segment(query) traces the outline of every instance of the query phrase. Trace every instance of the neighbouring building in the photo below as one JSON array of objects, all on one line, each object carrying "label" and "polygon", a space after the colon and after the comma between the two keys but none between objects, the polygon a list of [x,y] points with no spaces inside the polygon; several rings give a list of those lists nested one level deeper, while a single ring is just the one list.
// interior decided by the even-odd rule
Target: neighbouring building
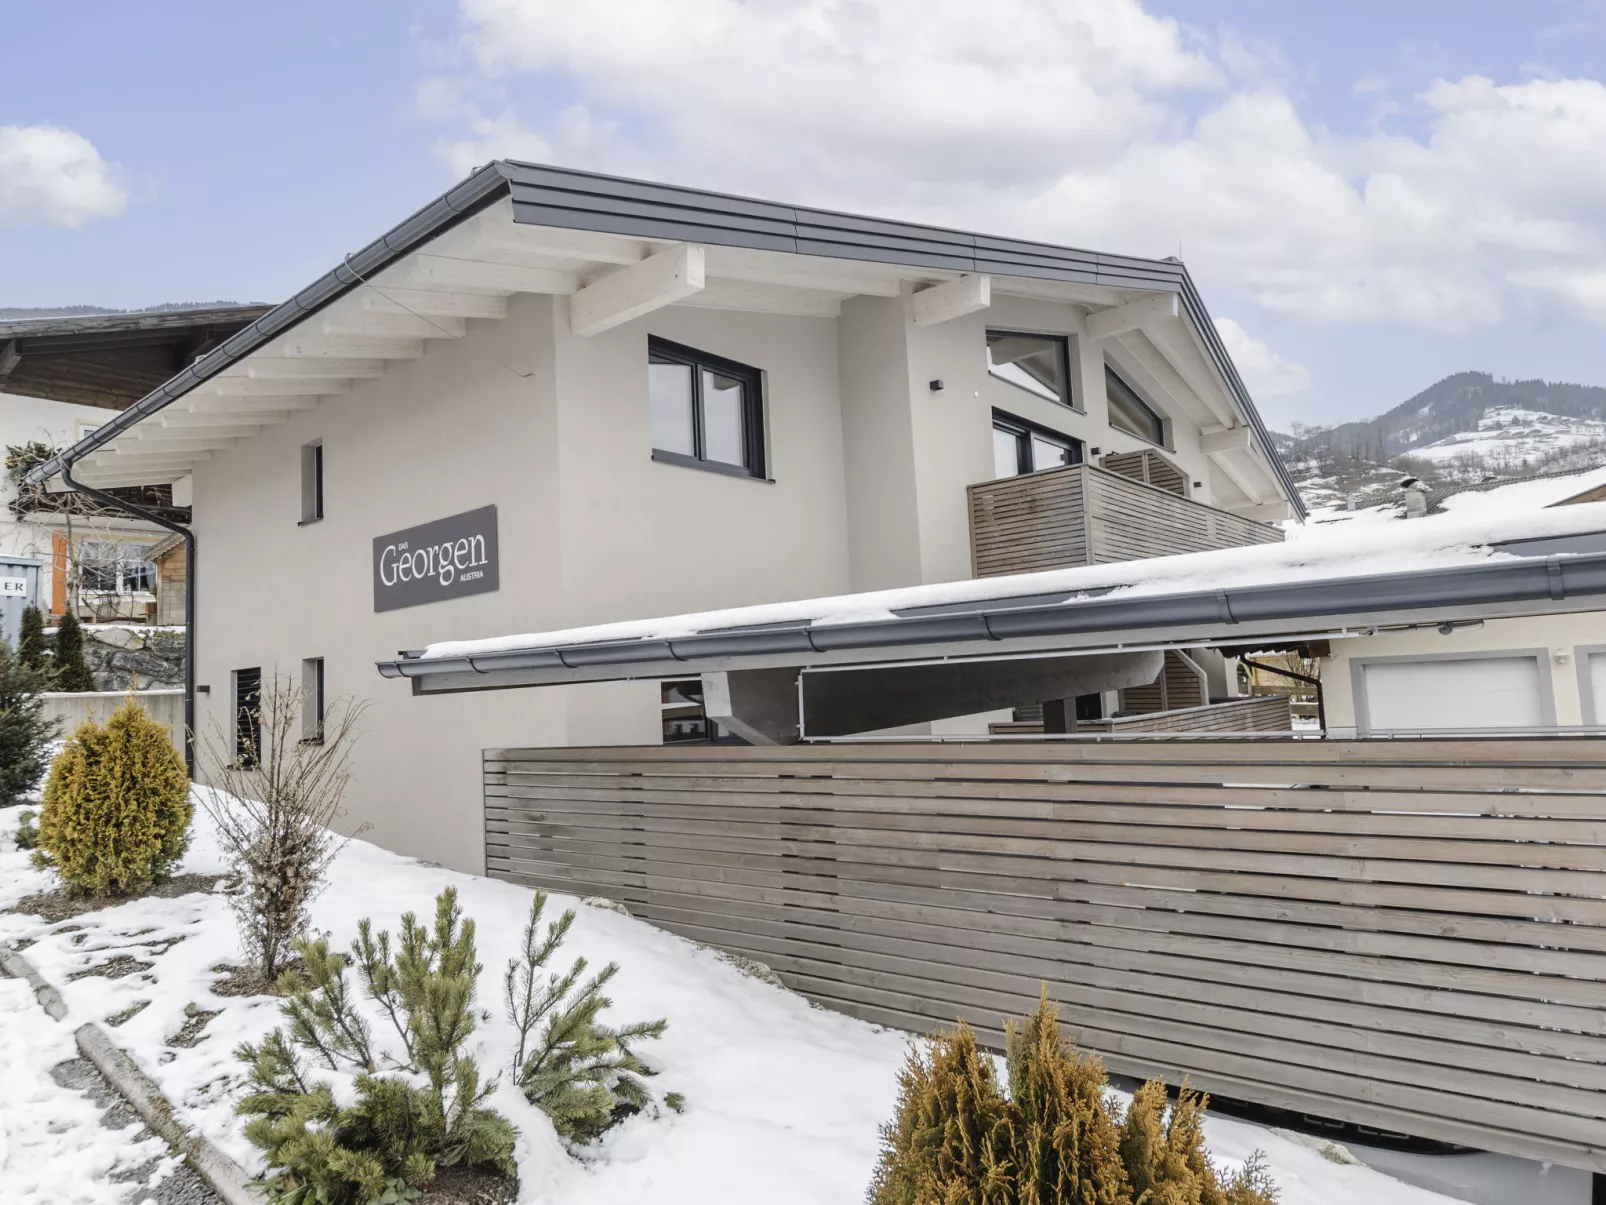
[{"label": "neighbouring building", "polygon": [[[164,610],[152,545],[169,534],[165,529],[79,495],[20,484],[17,474],[35,461],[79,441],[183,367],[266,311],[263,306],[217,306],[123,313],[51,316],[0,321],[0,444],[11,461],[0,500],[0,554],[35,558],[43,563],[35,603],[57,617],[71,607],[83,620],[151,622]],[[173,503],[171,487],[164,484],[123,490],[120,495],[182,522],[188,519],[187,507]]]},{"label": "neighbouring building", "polygon": [[[194,503],[198,724],[232,731],[265,674],[292,674],[326,694],[370,699],[349,806],[385,845],[469,869],[481,868],[480,752],[491,745],[638,744],[678,739],[771,739],[774,718],[707,696],[703,678],[662,665],[628,680],[537,691],[406,694],[378,678],[374,664],[434,642],[833,595],[1282,540],[1277,522],[1302,513],[1295,491],[1183,265],[821,211],[531,165],[494,162],[163,383],[66,454],[76,480],[99,489],[164,486]],[[1015,664],[881,700],[838,722],[918,731],[1009,722],[1017,708],[1037,709],[1051,729],[1112,720],[1111,710],[1160,713],[1211,705],[1230,692],[1224,658],[1206,649],[1179,662],[1146,650],[1070,665]]]}]

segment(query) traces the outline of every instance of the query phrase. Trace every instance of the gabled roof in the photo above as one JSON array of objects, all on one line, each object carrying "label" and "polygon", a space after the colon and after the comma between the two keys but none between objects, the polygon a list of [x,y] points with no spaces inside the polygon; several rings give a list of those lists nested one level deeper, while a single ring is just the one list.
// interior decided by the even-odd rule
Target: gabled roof
[{"label": "gabled roof", "polygon": [[192,308],[82,315],[46,316],[0,320],[0,391],[51,400],[120,410],[143,397],[179,369],[215,347],[270,310],[266,305],[217,305]]},{"label": "gabled roof", "polygon": [[[237,370],[236,365],[284,337],[416,252],[499,203],[507,203],[512,231],[537,228],[703,245],[752,256],[794,255],[845,265],[887,266],[932,284],[967,274],[994,275],[1032,284],[1046,297],[1070,296],[1068,290],[1092,289],[1114,306],[1126,290],[1173,295],[1175,314],[1189,333],[1187,351],[1221,381],[1237,415],[1227,426],[1245,425],[1260,457],[1297,515],[1304,515],[1298,493],[1182,262],[1108,255],[1065,247],[762,201],[705,191],[517,162],[495,161],[477,172],[174,376],[32,476],[38,479],[55,474],[67,463],[84,462],[83,478],[103,485],[176,478],[230,438],[226,432],[190,439],[185,432],[165,432],[159,440],[128,432],[187,394]],[[519,291],[574,292],[573,272],[532,266],[515,248],[496,285],[452,286],[492,299]],[[410,338],[368,339],[374,353],[415,354],[397,344],[452,335],[447,317],[436,323],[401,304],[379,310]],[[474,318],[495,312],[489,305],[454,311]],[[515,245],[509,233],[490,232],[502,250]],[[421,276],[415,272],[404,287],[415,292]],[[342,339],[341,346],[360,346],[362,337]],[[332,353],[325,318],[324,355]],[[576,250],[572,262],[584,262],[589,254]],[[230,406],[236,423],[243,406]],[[371,359],[354,353],[347,361]]]},{"label": "gabled roof", "polygon": [[839,665],[1133,647],[1241,644],[1263,637],[1322,634],[1336,625],[1351,628],[1599,609],[1606,598],[1606,504],[1591,504],[1497,520],[1435,517],[1388,525],[1332,529],[1296,541],[607,624],[565,630],[446,642],[378,664],[384,676],[412,678],[420,690],[457,690],[579,681],[686,676],[717,669]]}]

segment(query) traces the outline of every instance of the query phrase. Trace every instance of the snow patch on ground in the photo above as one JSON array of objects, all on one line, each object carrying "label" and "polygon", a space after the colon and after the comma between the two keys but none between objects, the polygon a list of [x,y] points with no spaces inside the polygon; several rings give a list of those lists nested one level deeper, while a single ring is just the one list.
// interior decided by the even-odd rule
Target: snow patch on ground
[{"label": "snow patch on ground", "polygon": [[[894,1110],[896,1077],[910,1037],[812,1006],[800,996],[744,974],[714,952],[612,910],[581,907],[559,959],[584,955],[595,968],[612,959],[623,968],[611,988],[615,1021],[668,1017],[668,1034],[640,1050],[657,1074],[652,1090],[685,1094],[685,1114],[637,1115],[576,1157],[504,1077],[493,1103],[518,1126],[523,1201],[591,1205],[705,1205],[757,1201],[772,1205],[836,1205],[861,1199],[877,1156],[877,1128]],[[23,985],[0,979],[0,1068],[9,1089],[0,1095],[0,1200],[33,1202],[110,1202],[116,1196],[97,1184],[121,1160],[150,1158],[106,1138],[87,1099],[52,1084],[48,1067],[73,1056],[70,1029],[87,1019],[104,1021],[143,1001],[149,1005],[110,1033],[161,1086],[187,1123],[203,1132],[253,1172],[262,1166],[232,1110],[243,1080],[232,1050],[243,1040],[258,1040],[280,1020],[275,999],[211,996],[215,965],[238,960],[236,935],[226,896],[199,895],[134,901],[55,925],[22,915],[0,915],[0,940],[34,939],[27,956],[63,992],[71,1011],[68,1024],[50,1022]],[[475,1036],[485,1069],[504,1070],[515,1038],[500,1006],[500,974],[519,942],[532,894],[526,888],[430,866],[354,839],[333,862],[328,889],[312,905],[313,922],[340,949],[348,945],[362,916],[393,932],[403,911],[429,916],[438,891],[455,885],[465,914],[477,922],[482,974],[479,1003],[493,1014]],[[1206,1140],[1217,1161],[1233,1167],[1261,1148],[1289,1205],[1447,1205],[1448,1198],[1406,1185],[1362,1166],[1342,1166],[1263,1127],[1219,1116],[1206,1120]],[[0,810],[0,910],[52,884],[14,845],[17,809]],[[199,807],[185,873],[216,874],[224,869],[212,822]],[[172,1046],[190,1003],[217,1013],[193,1048]],[[132,957],[151,966],[118,979],[72,976],[118,957]],[[555,894],[548,918],[580,901]],[[384,1041],[388,1024],[370,1008],[374,1032]]]}]

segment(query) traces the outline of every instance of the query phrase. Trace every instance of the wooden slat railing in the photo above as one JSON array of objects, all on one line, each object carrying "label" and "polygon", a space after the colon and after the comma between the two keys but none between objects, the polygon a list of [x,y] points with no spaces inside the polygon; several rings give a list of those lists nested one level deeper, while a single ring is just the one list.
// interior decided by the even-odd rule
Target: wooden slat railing
[{"label": "wooden slat railing", "polygon": [[1081,464],[968,486],[973,574],[978,577],[1113,562],[1281,541],[1281,529],[1243,518],[1093,465]]},{"label": "wooden slat railing", "polygon": [[490,750],[484,760],[488,873],[580,895],[607,895],[666,929],[765,961],[800,993],[859,1017],[920,1032],[964,1016],[996,1043],[1001,1018],[1027,1010],[1046,982],[1079,1042],[1100,1051],[1117,1072],[1191,1079],[1207,1091],[1477,1147],[1606,1172],[1606,740],[1537,738],[1448,741],[1229,741]]}]

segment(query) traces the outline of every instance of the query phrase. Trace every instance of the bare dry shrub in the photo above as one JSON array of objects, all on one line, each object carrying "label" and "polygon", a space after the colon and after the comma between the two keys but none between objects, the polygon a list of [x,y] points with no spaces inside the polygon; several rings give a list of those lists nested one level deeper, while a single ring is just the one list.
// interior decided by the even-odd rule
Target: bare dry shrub
[{"label": "bare dry shrub", "polygon": [[225,796],[201,793],[243,886],[232,898],[247,958],[272,982],[292,957],[292,942],[308,929],[307,903],[320,892],[327,867],[348,838],[333,830],[350,777],[350,758],[364,704],[342,696],[326,706],[311,739],[303,736],[308,689],[291,677],[275,675],[262,683],[256,733],[238,742],[215,719],[200,744],[205,781]]}]

